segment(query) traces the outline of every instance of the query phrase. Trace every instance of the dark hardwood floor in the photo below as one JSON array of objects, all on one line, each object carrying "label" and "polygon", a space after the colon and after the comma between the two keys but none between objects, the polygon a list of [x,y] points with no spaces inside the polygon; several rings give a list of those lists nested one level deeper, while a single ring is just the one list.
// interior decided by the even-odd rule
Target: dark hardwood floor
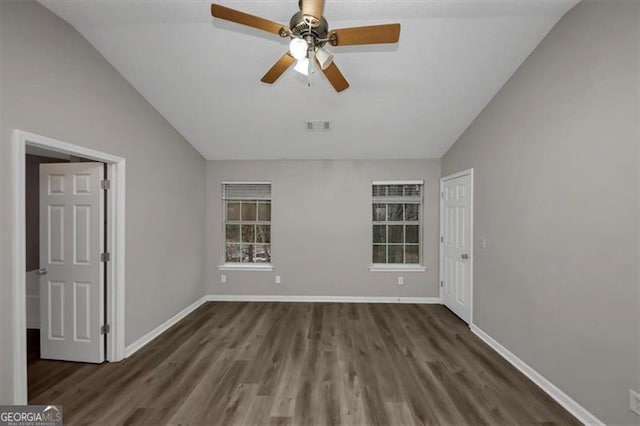
[{"label": "dark hardwood floor", "polygon": [[29,364],[29,396],[32,404],[63,404],[65,424],[100,424],[315,425],[391,425],[428,424],[433,425],[580,424],[535,385],[469,331],[468,327],[445,308],[437,305],[346,304],[313,303],[207,303],[137,353],[121,363],[96,365],[39,360]]}]

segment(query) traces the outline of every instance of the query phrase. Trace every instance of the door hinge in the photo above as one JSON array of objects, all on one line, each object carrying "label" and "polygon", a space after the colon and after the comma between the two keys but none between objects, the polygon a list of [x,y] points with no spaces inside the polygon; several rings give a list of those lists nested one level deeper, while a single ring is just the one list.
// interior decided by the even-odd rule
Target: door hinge
[{"label": "door hinge", "polygon": [[110,326],[109,324],[106,324],[102,325],[100,330],[102,335],[110,333]]},{"label": "door hinge", "polygon": [[444,199],[444,192],[441,192],[441,198]]},{"label": "door hinge", "polygon": [[101,253],[100,259],[101,257],[101,262],[109,262],[111,257],[109,252],[103,252],[105,253]]},{"label": "door hinge", "polygon": [[109,190],[111,186],[110,181],[111,180],[103,179],[105,180],[101,180],[100,186],[101,184],[101,189],[105,190]]},{"label": "door hinge", "polygon": [[441,235],[440,240],[441,243],[444,242],[443,235],[442,237]]},{"label": "door hinge", "polygon": [[443,281],[440,281],[440,286],[443,287]]}]

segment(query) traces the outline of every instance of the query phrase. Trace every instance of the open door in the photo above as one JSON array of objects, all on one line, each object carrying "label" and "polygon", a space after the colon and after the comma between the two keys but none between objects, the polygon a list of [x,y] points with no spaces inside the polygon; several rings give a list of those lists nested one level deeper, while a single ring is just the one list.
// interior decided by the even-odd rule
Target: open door
[{"label": "open door", "polygon": [[104,338],[100,331],[104,316],[104,270],[101,257],[104,245],[104,198],[101,183],[104,177],[103,163],[66,163],[62,164],[40,164],[40,279],[41,357],[45,359],[99,363],[104,361]]}]

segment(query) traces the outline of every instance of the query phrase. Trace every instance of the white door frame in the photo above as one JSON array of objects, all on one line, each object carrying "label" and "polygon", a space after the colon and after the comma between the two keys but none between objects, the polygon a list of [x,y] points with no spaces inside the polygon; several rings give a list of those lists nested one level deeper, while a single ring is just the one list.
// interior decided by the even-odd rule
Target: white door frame
[{"label": "white door frame", "polygon": [[474,233],[473,229],[474,225],[474,169],[472,168],[440,178],[440,223],[439,264],[439,292],[440,300],[444,303],[443,285],[444,275],[444,244],[443,240],[444,232],[444,186],[445,182],[464,176],[469,175],[470,179],[470,193],[471,191],[470,206],[471,225],[470,230],[470,259],[469,263],[470,267],[470,280],[469,284],[470,306],[469,327],[473,326],[473,313],[474,301],[473,292],[474,270]]},{"label": "white door frame", "polygon": [[107,279],[105,283],[107,294],[107,320],[110,325],[110,332],[107,336],[106,347],[107,361],[116,362],[125,358],[124,344],[125,340],[125,170],[126,159],[17,129],[13,133],[13,151],[12,160],[14,184],[13,189],[14,212],[12,222],[14,226],[12,263],[13,267],[14,298],[13,345],[13,394],[14,404],[28,404],[27,387],[26,306],[26,286],[25,217],[26,213],[25,196],[26,187],[25,176],[26,149],[27,145],[81,157],[107,164],[109,178],[111,182],[111,189],[108,193],[107,220],[107,248],[111,255],[111,261],[108,266]]}]

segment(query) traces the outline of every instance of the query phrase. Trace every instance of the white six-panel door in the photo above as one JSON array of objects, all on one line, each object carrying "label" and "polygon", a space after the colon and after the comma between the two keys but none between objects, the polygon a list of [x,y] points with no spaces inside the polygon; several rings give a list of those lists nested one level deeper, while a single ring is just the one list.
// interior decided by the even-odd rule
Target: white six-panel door
[{"label": "white six-panel door", "polygon": [[104,339],[101,333],[104,309],[104,270],[101,260],[104,244],[104,192],[100,189],[104,173],[103,164],[99,163],[40,164],[40,260],[41,274],[40,283],[41,357],[47,359],[100,363],[104,361]]},{"label": "white six-panel door", "polygon": [[443,302],[446,306],[467,323],[471,321],[471,311],[472,235],[472,218],[471,214],[473,198],[471,180],[471,173],[449,178],[443,178],[442,183],[443,194],[441,199],[442,205],[442,256]]}]

